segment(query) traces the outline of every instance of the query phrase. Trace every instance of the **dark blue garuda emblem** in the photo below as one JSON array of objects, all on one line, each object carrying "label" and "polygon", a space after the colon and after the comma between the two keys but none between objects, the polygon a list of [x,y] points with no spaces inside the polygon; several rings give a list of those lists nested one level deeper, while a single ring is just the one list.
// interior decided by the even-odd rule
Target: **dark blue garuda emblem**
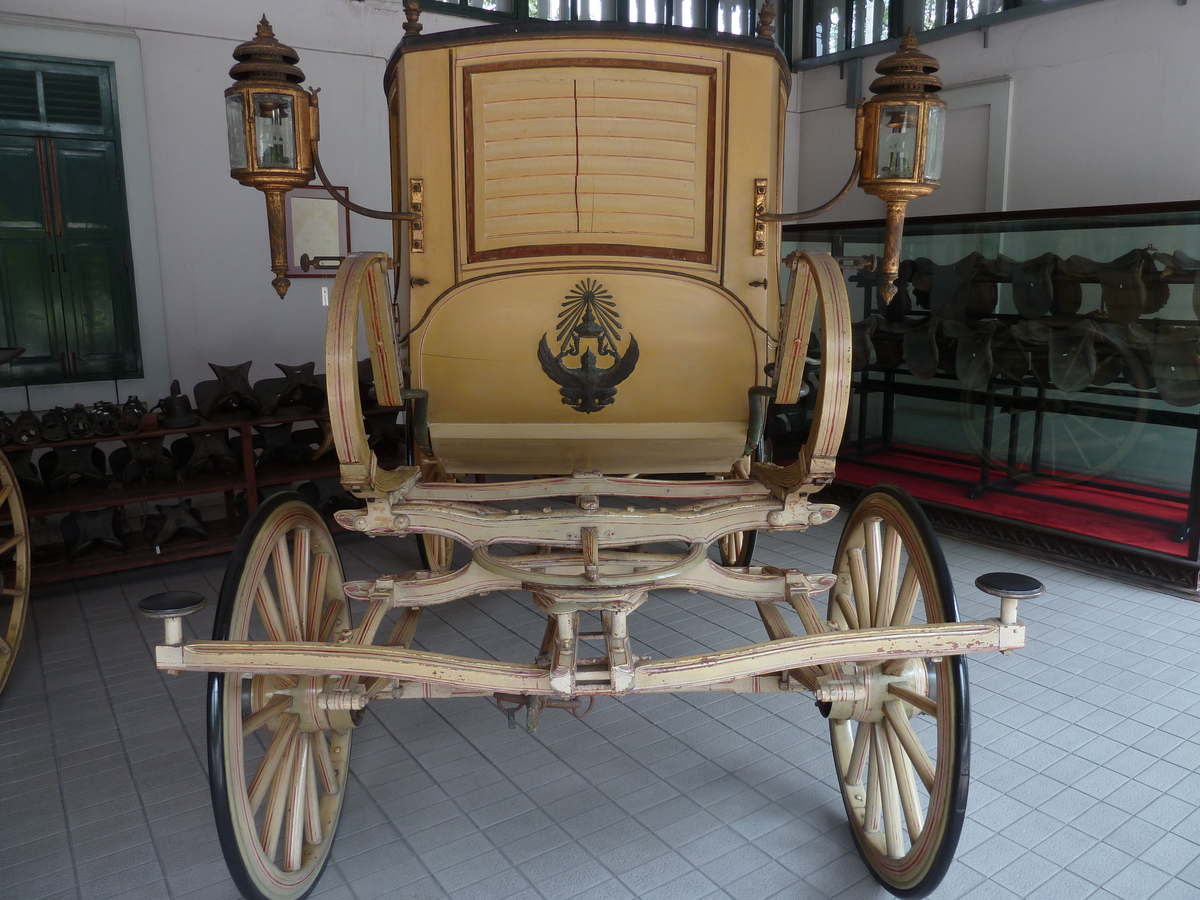
[{"label": "dark blue garuda emblem", "polygon": [[[582,413],[594,413],[613,403],[617,392],[616,387],[633,372],[639,357],[639,347],[632,333],[624,355],[618,349],[622,329],[613,299],[601,284],[591,279],[584,279],[567,294],[559,318],[556,337],[560,350],[556,355],[548,343],[548,332],[542,336],[537,353],[542,369],[560,388],[563,403]],[[564,359],[579,358],[578,367],[567,366]],[[613,361],[604,368],[599,364],[606,356]]]}]

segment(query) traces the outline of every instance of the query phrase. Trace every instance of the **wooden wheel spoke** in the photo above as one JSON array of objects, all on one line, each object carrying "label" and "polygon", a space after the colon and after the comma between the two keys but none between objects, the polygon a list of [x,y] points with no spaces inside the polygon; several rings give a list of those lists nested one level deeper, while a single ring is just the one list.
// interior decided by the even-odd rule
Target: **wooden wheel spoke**
[{"label": "wooden wheel spoke", "polygon": [[[310,630],[308,639],[327,641],[332,638],[332,631],[336,624],[340,605],[335,602],[325,603],[330,559],[327,554],[319,554],[314,561],[308,599]],[[322,604],[326,605],[322,614]]]},{"label": "wooden wheel spoke", "polygon": [[306,794],[308,788],[310,761],[309,753],[311,745],[306,735],[301,735],[294,745],[288,779],[288,788],[286,826],[284,831],[283,870],[288,871],[297,871],[302,864],[305,829],[305,819],[308,806]]},{"label": "wooden wheel spoke", "polygon": [[870,745],[870,730],[861,725],[855,731],[853,743],[844,778],[845,783],[849,785],[861,785],[863,768]]},{"label": "wooden wheel spoke", "polygon": [[897,587],[901,560],[902,546],[900,534],[895,528],[885,526],[886,530],[883,543],[879,588],[875,610],[874,627],[887,627],[890,623],[897,595]]},{"label": "wooden wheel spoke", "polygon": [[[877,606],[880,580],[882,545],[881,543],[883,522],[876,518],[868,520],[865,524],[865,559],[867,575],[867,584],[871,608],[873,612]],[[875,620],[873,616],[865,620],[869,622]]]},{"label": "wooden wheel spoke", "polygon": [[873,746],[873,762],[878,766],[879,772],[881,803],[881,813],[885,838],[886,854],[891,857],[898,858],[904,855],[905,849],[901,818],[902,814],[900,795],[896,774],[887,742],[884,723],[876,723],[871,726],[874,733]]},{"label": "wooden wheel spoke", "polygon": [[13,485],[9,483],[4,483],[0,489],[0,505],[6,504],[12,495],[13,493]]},{"label": "wooden wheel spoke", "polygon": [[853,630],[859,627],[858,617],[857,612],[849,596],[843,592],[835,593],[835,601],[847,623],[847,627]]},{"label": "wooden wheel spoke", "polygon": [[430,571],[440,573],[448,571],[450,559],[453,551],[453,541],[438,535],[430,534],[423,534],[419,538],[425,561]]},{"label": "wooden wheel spoke", "polygon": [[260,579],[255,588],[255,603],[260,615],[263,626],[269,639],[275,641],[288,641],[288,634],[280,610],[279,606],[269,585],[265,578]]},{"label": "wooden wheel spoke", "polygon": [[296,530],[294,538],[293,571],[292,583],[295,587],[302,626],[302,640],[315,640],[317,610],[313,605],[310,582],[312,563],[312,533],[310,529],[301,527]]},{"label": "wooden wheel spoke", "polygon": [[24,542],[25,538],[25,534],[17,533],[0,543],[0,557]]},{"label": "wooden wheel spoke", "polygon": [[23,588],[13,587],[6,587],[2,590],[0,590],[0,595],[16,598],[21,598],[25,596],[25,591]]},{"label": "wooden wheel spoke", "polygon": [[858,547],[851,547],[848,553],[849,567],[856,612],[856,617],[860,627],[867,627],[873,620],[871,604],[871,595],[868,585],[868,573],[865,560],[864,551]]},{"label": "wooden wheel spoke", "polygon": [[274,861],[277,853],[285,819],[285,814],[290,792],[290,784],[296,750],[297,736],[294,731],[288,739],[280,764],[276,767],[267,796],[267,806],[259,833],[259,842],[267,858]]},{"label": "wooden wheel spoke", "polygon": [[266,706],[244,719],[242,725],[242,731],[243,737],[248,736],[259,728],[264,726],[270,719],[286,711],[292,702],[290,697],[282,697],[274,700]]},{"label": "wooden wheel spoke", "polygon": [[888,685],[888,692],[896,697],[909,703],[931,717],[937,718],[938,713],[936,701],[925,695],[916,692],[895,683]]},{"label": "wooden wheel spoke", "polygon": [[879,833],[882,817],[881,758],[880,749],[876,744],[874,729],[870,725],[862,724],[859,730],[866,735],[867,761],[867,774],[866,801],[863,827],[867,833]]},{"label": "wooden wheel spoke", "polygon": [[891,760],[891,766],[896,778],[900,804],[903,810],[910,840],[915,843],[924,827],[924,815],[914,776],[914,767],[889,719],[884,724],[884,731]]},{"label": "wooden wheel spoke", "polygon": [[298,730],[298,719],[294,716],[288,716],[282,725],[273,734],[270,742],[260,761],[255,773],[248,785],[249,811],[251,816],[256,814],[264,798],[275,782],[282,763]]},{"label": "wooden wheel spoke", "polygon": [[884,712],[892,734],[903,750],[927,790],[933,790],[935,772],[934,765],[920,739],[912,728],[910,721],[899,702],[887,700],[884,704]]},{"label": "wooden wheel spoke", "polygon": [[0,657],[9,655],[12,651],[11,644],[6,640],[4,636],[0,636]]},{"label": "wooden wheel spoke", "polygon": [[907,563],[904,574],[897,596],[896,604],[891,617],[891,626],[896,627],[903,627],[910,624],[917,600],[921,591],[917,569],[911,557]]},{"label": "wooden wheel spoke", "polygon": [[288,640],[297,641],[303,640],[304,631],[303,612],[300,606],[291,561],[291,555],[286,535],[278,539],[273,550],[272,556],[279,595],[279,605]]},{"label": "wooden wheel spoke", "polygon": [[322,791],[326,794],[337,794],[340,790],[326,735],[321,732],[312,734],[314,769],[319,778]]},{"label": "wooden wheel spoke", "polygon": [[318,732],[309,735],[305,773],[305,840],[311,844],[320,844],[323,840],[323,831],[320,814],[320,792],[318,788],[318,782],[316,758],[318,740],[324,737]]}]

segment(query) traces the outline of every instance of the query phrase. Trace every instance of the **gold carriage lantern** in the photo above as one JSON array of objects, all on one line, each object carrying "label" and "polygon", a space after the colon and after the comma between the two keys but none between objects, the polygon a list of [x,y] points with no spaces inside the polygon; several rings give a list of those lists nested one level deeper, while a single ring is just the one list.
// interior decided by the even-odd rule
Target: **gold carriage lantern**
[{"label": "gold carriage lantern", "polygon": [[887,205],[887,225],[883,268],[880,290],[885,302],[890,302],[896,291],[901,236],[906,206],[910,200],[927,195],[939,187],[942,168],[946,103],[935,95],[943,86],[935,73],[939,67],[937,60],[919,50],[911,28],[903,39],[899,50],[878,63],[875,70],[881,75],[870,86],[873,96],[863,104],[864,136],[858,176],[859,185],[867,193],[883,199]]},{"label": "gold carriage lantern", "polygon": [[309,184],[314,176],[312,142],[319,137],[316,94],[299,87],[305,76],[297,65],[298,53],[277,40],[265,15],[259,24],[254,38],[238,46],[232,55],[238,61],[229,71],[235,82],[225,93],[231,176],[244,185],[256,188],[266,193],[272,264],[276,277],[271,283],[282,299],[289,287],[283,200],[286,191]]}]

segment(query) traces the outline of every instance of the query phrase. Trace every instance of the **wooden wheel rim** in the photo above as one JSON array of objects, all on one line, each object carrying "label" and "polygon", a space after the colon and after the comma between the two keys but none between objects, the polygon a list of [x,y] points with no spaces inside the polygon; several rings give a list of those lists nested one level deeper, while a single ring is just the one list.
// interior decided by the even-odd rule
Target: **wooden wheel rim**
[{"label": "wooden wheel rim", "polygon": [[0,453],[0,518],[7,518],[8,524],[0,527],[0,558],[5,558],[12,552],[12,559],[2,565],[4,577],[3,593],[0,597],[0,692],[4,688],[13,669],[22,638],[28,611],[30,567],[30,546],[28,536],[28,519],[22,495],[13,470],[6,457]]},{"label": "wooden wheel rim", "polygon": [[[219,836],[230,873],[244,895],[255,900],[298,900],[314,887],[327,860],[345,792],[351,739],[351,730],[321,730],[285,709],[280,715],[253,723],[252,730],[243,736],[245,716],[271,704],[270,689],[317,687],[321,676],[258,676],[249,680],[232,673],[209,676],[209,743],[210,781]],[[336,640],[341,630],[349,626],[349,609],[341,590],[343,574],[333,539],[319,514],[294,494],[278,494],[262,505],[248,524],[232,557],[221,592],[213,639],[260,639],[265,631],[289,640]],[[296,585],[307,579],[315,602],[301,610],[300,591],[289,592],[278,579],[290,572]],[[276,616],[262,611],[270,605],[259,592],[264,583],[274,596]],[[271,773],[258,788],[253,777],[262,768]],[[280,543],[290,551],[285,558]]]},{"label": "wooden wheel rim", "polygon": [[[949,656],[925,661],[937,724],[925,727],[917,720],[930,718],[902,701],[891,709],[917,712],[910,727],[927,754],[933,772],[927,785],[890,718],[879,724],[830,719],[834,759],[842,795],[856,845],[878,881],[898,896],[923,897],[938,886],[953,858],[965,815],[969,769],[969,715],[965,664],[961,657]],[[829,615],[845,631],[857,626],[850,618],[868,606],[894,624],[959,620],[952,585],[944,558],[926,518],[910,497],[891,485],[878,485],[865,493],[847,523],[837,553],[836,573],[840,581],[831,593]],[[906,594],[904,572],[911,567],[919,589],[913,615],[887,616],[879,607]],[[879,577],[867,566],[868,603],[861,605],[850,558],[856,549],[877,556]],[[915,834],[902,802],[905,780],[910,801],[915,800],[924,822]],[[890,534],[898,537],[903,550],[893,565],[888,545]],[[838,594],[850,593],[850,615],[838,598]],[[880,523],[878,543],[870,533],[874,523]],[[877,578],[875,600],[870,599],[871,582]],[[877,817],[880,827],[868,828],[868,820]],[[858,735],[864,746],[856,756],[855,745]],[[907,761],[909,772],[897,774]],[[853,765],[858,774],[848,776]]]}]

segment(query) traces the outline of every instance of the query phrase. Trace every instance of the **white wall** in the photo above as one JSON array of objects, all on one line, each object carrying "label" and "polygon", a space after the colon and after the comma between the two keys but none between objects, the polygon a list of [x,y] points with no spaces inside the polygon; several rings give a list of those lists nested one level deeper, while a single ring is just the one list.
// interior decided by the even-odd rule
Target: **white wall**
[{"label": "white wall", "polygon": [[[923,44],[922,49],[939,59],[947,100],[951,102],[946,148],[948,170],[940,191],[909,206],[910,215],[982,212],[989,208],[981,194],[981,148],[1004,132],[995,104],[954,107],[955,87],[968,85],[979,100],[979,85],[998,102],[1011,85],[1011,116],[1006,167],[1003,153],[993,155],[984,180],[1008,188],[993,208],[1010,210],[1191,200],[1200,198],[1200,172],[1194,148],[1200,143],[1200,105],[1196,97],[1196,47],[1200,40],[1200,3],[1179,4],[1179,0],[1105,0],[991,27],[986,35],[977,31]],[[846,89],[838,63],[798,73],[791,105],[796,151],[788,154],[799,174],[791,174],[798,209],[824,202],[844,181],[849,168],[854,113],[845,107]],[[857,193],[819,221],[882,218],[882,201]],[[863,61],[864,90],[873,78],[877,55]]]}]

